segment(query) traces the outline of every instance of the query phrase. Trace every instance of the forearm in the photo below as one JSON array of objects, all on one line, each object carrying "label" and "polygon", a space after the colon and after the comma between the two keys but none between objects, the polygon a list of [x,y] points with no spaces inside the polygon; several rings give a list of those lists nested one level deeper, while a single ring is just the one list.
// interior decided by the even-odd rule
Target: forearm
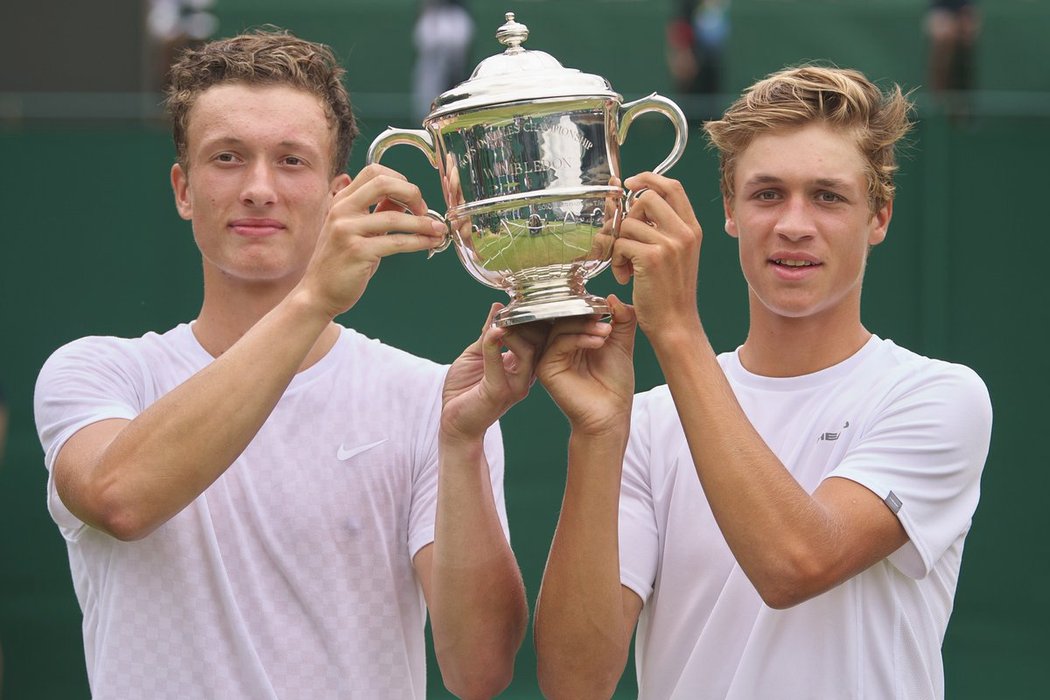
[{"label": "forearm", "polygon": [[654,348],[671,392],[705,496],[730,549],[761,595],[768,600],[796,600],[798,588],[824,568],[822,560],[832,549],[837,527],[819,503],[804,490],[762,439],[741,408],[706,336],[701,329],[673,342],[654,341]]},{"label": "forearm", "polygon": [[618,541],[618,517],[621,467],[626,441],[625,429],[619,436],[606,439],[572,435],[569,444],[569,461],[564,501],[545,572],[536,611],[535,632],[540,686],[546,696],[552,698],[602,697],[612,694],[625,665],[634,620],[625,620],[623,590],[620,580]]},{"label": "forearm", "polygon": [[513,661],[524,637],[528,614],[523,584],[518,566],[502,528],[498,515],[482,439],[474,441],[452,440],[442,435],[439,447],[439,482],[429,606],[436,654],[446,686],[460,697],[490,697],[502,691],[509,683],[513,673]]},{"label": "forearm", "polygon": [[83,461],[79,474],[62,496],[77,517],[122,539],[141,538],[172,517],[212,484],[242,452],[261,427],[330,319],[313,313],[302,300],[292,295],[264,317],[219,358],[157,401],[127,425],[96,454]]}]

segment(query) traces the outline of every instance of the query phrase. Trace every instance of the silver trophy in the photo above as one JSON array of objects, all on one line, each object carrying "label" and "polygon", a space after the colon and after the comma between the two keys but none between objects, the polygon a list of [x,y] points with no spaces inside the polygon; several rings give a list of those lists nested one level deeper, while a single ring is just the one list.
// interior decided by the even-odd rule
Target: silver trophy
[{"label": "silver trophy", "polygon": [[670,168],[685,151],[688,126],[681,109],[672,101],[656,94],[625,104],[604,78],[565,68],[548,53],[521,48],[528,36],[528,29],[509,13],[495,36],[507,49],[481,62],[468,80],[436,97],[421,130],[389,128],[377,137],[368,150],[367,163],[379,162],[388,147],[407,143],[423,151],[439,173],[448,212],[442,218],[450,229],[442,250],[452,241],[465,269],[481,283],[508,292],[512,301],[496,315],[495,324],[505,326],[558,317],[610,313],[605,299],[586,293],[585,282],[609,266],[613,241],[632,196],[622,188],[619,150],[634,119],[648,111],[663,114],[673,123],[676,134],[672,152],[653,171],[661,174]]}]

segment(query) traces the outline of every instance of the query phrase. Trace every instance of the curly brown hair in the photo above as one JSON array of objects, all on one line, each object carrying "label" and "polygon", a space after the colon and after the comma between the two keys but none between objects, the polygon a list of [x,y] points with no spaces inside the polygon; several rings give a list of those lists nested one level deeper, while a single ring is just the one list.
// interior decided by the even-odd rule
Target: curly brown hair
[{"label": "curly brown hair", "polygon": [[344,170],[358,129],[347,90],[343,82],[345,72],[328,46],[300,39],[289,32],[272,26],[264,26],[235,37],[213,41],[198,47],[191,47],[182,52],[169,71],[165,104],[171,118],[177,161],[188,169],[187,132],[190,112],[198,97],[206,90],[216,85],[234,83],[254,85],[287,85],[309,92],[320,99],[336,136],[332,160],[333,176]]},{"label": "curly brown hair", "polygon": [[852,134],[867,163],[869,205],[875,212],[895,197],[893,177],[898,168],[895,150],[896,144],[913,127],[909,117],[914,107],[896,83],[885,93],[859,71],[819,65],[804,65],[775,72],[751,86],[726,111],[721,120],[707,121],[703,127],[711,143],[720,153],[721,190],[724,196],[731,200],[734,194],[733,179],[737,159],[758,135],[779,129],[798,127],[814,122],[820,122]]}]

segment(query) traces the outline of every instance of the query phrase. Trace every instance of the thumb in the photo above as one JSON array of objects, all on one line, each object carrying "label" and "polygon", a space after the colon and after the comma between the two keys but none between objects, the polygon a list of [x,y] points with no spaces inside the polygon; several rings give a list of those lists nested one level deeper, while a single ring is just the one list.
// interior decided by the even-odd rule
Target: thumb
[{"label": "thumb", "polygon": [[633,306],[624,303],[615,295],[610,295],[607,300],[611,309],[612,323],[612,330],[610,338],[630,349],[633,347],[637,322],[635,311]]}]

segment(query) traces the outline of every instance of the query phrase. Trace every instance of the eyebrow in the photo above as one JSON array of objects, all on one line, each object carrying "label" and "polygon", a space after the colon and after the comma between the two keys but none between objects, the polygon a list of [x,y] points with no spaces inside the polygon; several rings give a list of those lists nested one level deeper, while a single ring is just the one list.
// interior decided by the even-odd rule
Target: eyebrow
[{"label": "eyebrow", "polygon": [[[849,182],[845,180],[837,178],[818,178],[812,182],[817,186],[835,189],[849,189],[851,186]],[[782,178],[773,175],[759,174],[747,180],[744,184],[746,186],[769,184],[778,184],[784,181]]]},{"label": "eyebrow", "polygon": [[[283,149],[288,149],[313,153],[320,152],[307,143],[302,141],[290,140],[283,140],[278,142],[277,146]],[[241,146],[247,142],[239,138],[230,136],[219,137],[203,142],[202,146],[212,147],[228,145],[235,146]]]}]

